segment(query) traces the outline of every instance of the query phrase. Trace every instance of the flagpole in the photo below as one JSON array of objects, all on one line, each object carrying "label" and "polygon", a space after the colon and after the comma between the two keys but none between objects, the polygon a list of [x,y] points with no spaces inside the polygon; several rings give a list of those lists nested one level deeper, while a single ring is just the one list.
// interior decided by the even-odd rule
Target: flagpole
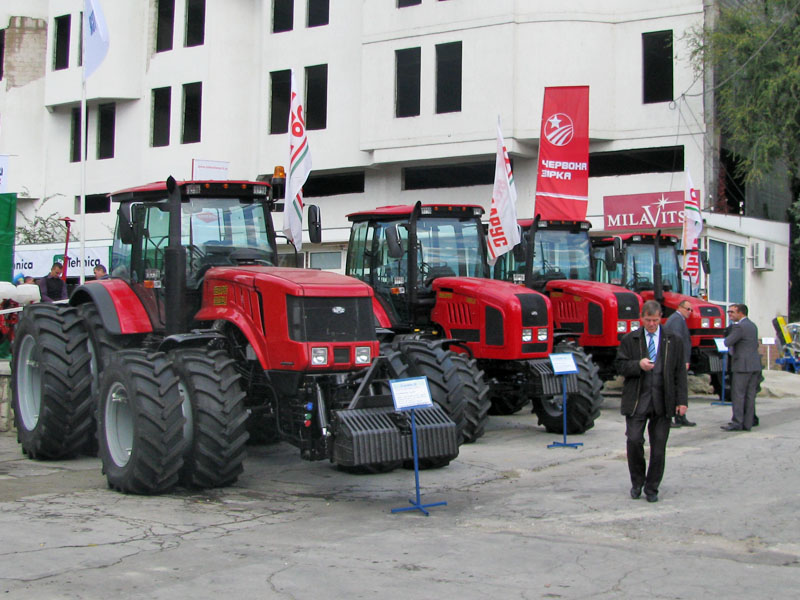
[{"label": "flagpole", "polygon": [[[85,138],[88,132],[88,119],[86,113],[86,89],[85,66],[85,55],[83,62],[84,77],[82,75],[82,93],[80,115],[79,121],[81,129],[80,135],[81,145],[80,151],[81,159],[81,181],[79,214],[80,226],[80,247],[79,270],[80,276],[79,281],[82,286],[85,282],[85,239],[86,235],[85,210],[86,165],[86,153],[88,149],[88,142]],[[83,123],[86,118],[87,124]]]}]

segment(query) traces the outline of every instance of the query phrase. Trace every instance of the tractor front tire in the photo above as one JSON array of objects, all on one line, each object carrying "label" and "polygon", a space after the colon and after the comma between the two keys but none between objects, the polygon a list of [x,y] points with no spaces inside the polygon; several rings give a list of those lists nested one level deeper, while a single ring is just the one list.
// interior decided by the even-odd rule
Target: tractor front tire
[{"label": "tractor front tire", "polygon": [[101,379],[97,419],[100,456],[109,487],[124,493],[145,494],[157,494],[167,492],[178,483],[184,455],[184,419],[178,377],[166,355],[162,353],[149,353],[139,350],[125,350],[114,353]]},{"label": "tractor front tire", "polygon": [[11,364],[12,403],[18,439],[24,453],[33,459],[60,459],[78,454],[91,435],[93,405],[90,396],[91,374],[86,330],[76,310],[72,307],[43,303],[26,306],[16,329]]},{"label": "tractor front tire", "polygon": [[169,354],[179,380],[183,411],[186,420],[184,430],[185,451],[181,482],[188,487],[199,488],[223,487],[234,483],[243,470],[243,464],[246,454],[248,412],[244,406],[245,393],[241,390],[240,377],[234,366],[234,362],[223,349],[209,352],[198,349],[176,349]]},{"label": "tractor front tire", "polygon": [[[601,393],[603,383],[599,376],[599,368],[581,348],[570,342],[561,342],[554,349],[554,353],[572,353],[578,371],[577,375],[578,391],[567,394],[567,434],[581,434],[592,428],[596,419],[600,414],[600,410],[603,400]],[[563,413],[563,396],[559,394],[555,396],[543,398],[533,398],[533,410],[537,415],[539,424],[544,426],[547,432],[564,434]]]}]

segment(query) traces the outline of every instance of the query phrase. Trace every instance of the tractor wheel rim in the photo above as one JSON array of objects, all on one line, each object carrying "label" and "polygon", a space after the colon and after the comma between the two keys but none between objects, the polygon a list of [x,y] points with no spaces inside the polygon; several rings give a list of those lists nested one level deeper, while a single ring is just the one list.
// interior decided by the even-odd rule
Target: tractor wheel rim
[{"label": "tractor wheel rim", "polygon": [[119,467],[126,466],[132,453],[134,434],[134,416],[127,391],[121,383],[115,383],[109,390],[105,408],[105,435],[108,449],[112,460]]},{"label": "tractor wheel rim", "polygon": [[21,341],[17,363],[18,367],[17,384],[20,415],[24,427],[29,431],[33,430],[38,424],[41,407],[41,372],[38,347],[33,336],[28,335]]}]

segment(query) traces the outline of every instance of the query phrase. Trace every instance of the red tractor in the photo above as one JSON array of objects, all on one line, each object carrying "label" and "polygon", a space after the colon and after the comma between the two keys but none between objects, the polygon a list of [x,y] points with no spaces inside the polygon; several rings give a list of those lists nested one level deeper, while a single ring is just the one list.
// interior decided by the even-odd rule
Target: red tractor
[{"label": "red tractor", "polygon": [[581,349],[567,342],[554,343],[551,300],[544,295],[507,282],[490,280],[486,256],[486,241],[481,219],[483,208],[472,205],[417,205],[389,206],[347,215],[352,225],[345,272],[374,288],[374,307],[382,346],[398,350],[411,357],[410,363],[431,363],[434,353],[467,357],[475,384],[485,380],[489,390],[467,403],[468,436],[479,437],[489,408],[495,414],[512,414],[531,399],[540,423],[550,432],[563,433],[562,383],[553,373],[549,355],[554,352],[573,352],[580,373],[568,376],[567,433],[581,433],[591,428],[600,411],[602,386],[596,367]]},{"label": "red tractor", "polygon": [[591,245],[589,234],[591,224],[586,221],[544,221],[537,218],[518,220],[522,233],[522,242],[515,252],[503,255],[494,266],[492,273],[493,278],[521,283],[548,296],[553,306],[553,317],[556,339],[572,339],[587,352],[598,366],[601,379],[605,381],[616,377],[614,362],[621,338],[629,332],[639,328],[642,299],[638,294],[618,286],[593,280]]},{"label": "red tractor", "polygon": [[[722,360],[713,339],[724,337],[725,312],[722,307],[684,293],[682,275],[677,256],[678,237],[655,232],[626,234],[621,236],[592,238],[592,242],[597,280],[610,282],[624,287],[641,295],[644,300],[656,299],[662,306],[664,321],[685,301],[690,303],[693,309],[687,321],[692,345],[690,368],[695,374],[710,374],[715,393],[722,394]],[[701,252],[699,259],[706,273],[710,272],[706,254]]]},{"label": "red tractor", "polygon": [[[304,460],[327,459],[346,469],[373,471],[390,469],[413,459],[409,417],[394,410],[388,380],[405,377],[409,368],[397,351],[381,356],[373,325],[372,288],[351,278],[327,272],[277,267],[276,235],[270,213],[277,208],[269,185],[257,181],[174,181],[166,181],[110,194],[119,207],[109,279],[88,282],[74,291],[67,306],[40,303],[26,308],[17,328],[11,368],[16,426],[23,451],[31,458],[61,458],[81,452],[95,436],[109,486],[124,492],[160,494],[178,483],[199,488],[231,485],[242,471],[248,437],[286,441],[298,447]],[[458,454],[458,426],[439,405],[417,411],[419,456],[429,466],[443,466]],[[308,209],[312,240],[318,240],[320,228],[317,207]],[[447,409],[460,419],[461,399],[451,398]]]}]

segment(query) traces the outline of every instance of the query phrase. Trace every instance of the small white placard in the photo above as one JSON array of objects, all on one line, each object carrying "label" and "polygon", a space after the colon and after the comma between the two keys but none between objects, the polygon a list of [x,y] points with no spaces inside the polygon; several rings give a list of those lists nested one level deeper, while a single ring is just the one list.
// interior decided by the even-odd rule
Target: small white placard
[{"label": "small white placard", "polygon": [[428,383],[426,376],[392,380],[389,383],[395,409],[399,411],[433,406]]},{"label": "small white placard", "polygon": [[579,373],[572,353],[558,353],[556,354],[550,354],[549,357],[553,368],[554,374],[558,375],[563,374]]},{"label": "small white placard", "polygon": [[774,345],[775,343],[775,338],[773,337],[765,337],[760,341],[765,345]]},{"label": "small white placard", "polygon": [[724,338],[714,338],[714,341],[716,345],[717,349],[718,352],[723,353],[728,352],[728,349],[726,345],[725,346]]}]

